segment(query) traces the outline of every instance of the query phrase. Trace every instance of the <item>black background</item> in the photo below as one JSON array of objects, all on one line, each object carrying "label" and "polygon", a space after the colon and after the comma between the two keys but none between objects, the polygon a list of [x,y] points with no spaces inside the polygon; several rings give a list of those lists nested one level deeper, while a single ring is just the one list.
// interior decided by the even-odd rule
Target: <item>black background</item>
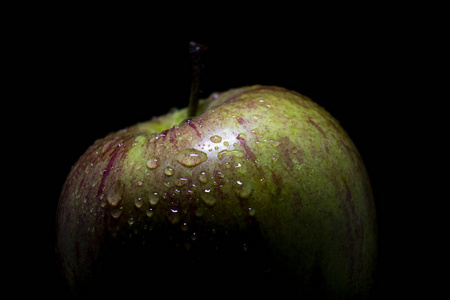
[{"label": "black background", "polygon": [[19,111],[27,111],[21,118],[31,120],[26,151],[33,154],[33,163],[28,165],[28,174],[33,174],[38,187],[34,193],[38,202],[30,202],[33,217],[19,236],[38,237],[42,243],[23,246],[23,257],[32,257],[32,261],[14,270],[19,281],[32,282],[37,294],[60,296],[62,279],[58,272],[54,248],[55,211],[62,186],[73,164],[93,142],[109,133],[168,112],[171,107],[187,107],[190,84],[190,64],[187,43],[192,40],[208,45],[200,95],[206,97],[213,92],[246,85],[261,84],[282,86],[308,96],[331,113],[349,134],[359,150],[370,176],[376,203],[379,231],[379,255],[377,291],[378,298],[414,292],[424,276],[426,262],[420,259],[423,246],[431,241],[412,211],[418,200],[409,192],[416,181],[407,181],[413,170],[405,153],[411,152],[411,126],[406,120],[410,115],[411,100],[405,91],[411,87],[402,80],[416,68],[411,65],[407,49],[412,43],[410,37],[418,32],[399,18],[400,11],[390,13],[365,9],[350,13],[346,8],[336,13],[333,8],[312,17],[306,12],[291,12],[287,15],[288,8],[263,13],[234,11],[226,15],[217,15],[216,8],[207,13],[181,18],[173,12],[159,18],[159,10],[150,11],[148,16],[135,16],[134,12],[109,14],[103,11],[72,13],[65,11],[44,18],[36,17],[24,27],[18,40],[15,76],[28,83],[16,89]]}]

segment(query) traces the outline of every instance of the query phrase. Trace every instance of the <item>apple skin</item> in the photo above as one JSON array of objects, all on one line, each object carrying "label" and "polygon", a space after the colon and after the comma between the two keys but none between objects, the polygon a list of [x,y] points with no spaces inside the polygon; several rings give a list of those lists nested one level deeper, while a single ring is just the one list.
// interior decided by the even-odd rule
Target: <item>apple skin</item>
[{"label": "apple skin", "polygon": [[252,290],[273,291],[291,290],[304,296],[310,295],[343,298],[368,296],[373,285],[376,255],[376,220],[374,202],[368,176],[358,151],[346,133],[331,115],[308,98],[295,92],[272,86],[251,86],[214,94],[200,103],[198,116],[188,121],[186,108],[119,131],[95,142],[73,167],[64,185],[57,209],[57,249],[68,285],[74,295],[115,294],[119,291],[144,290],[149,286],[155,291],[164,287],[197,285],[223,291],[234,287],[256,285]]}]

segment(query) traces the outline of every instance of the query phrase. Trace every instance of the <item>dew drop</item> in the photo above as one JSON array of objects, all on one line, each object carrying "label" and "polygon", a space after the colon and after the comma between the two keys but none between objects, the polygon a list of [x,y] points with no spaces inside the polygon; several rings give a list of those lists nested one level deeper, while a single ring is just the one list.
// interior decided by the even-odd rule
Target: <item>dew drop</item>
[{"label": "dew drop", "polygon": [[124,184],[119,180],[113,183],[106,193],[107,200],[109,204],[113,206],[117,206],[119,204],[123,197],[124,191]]},{"label": "dew drop", "polygon": [[187,231],[189,227],[187,223],[185,221],[181,226],[181,230],[185,232]]},{"label": "dew drop", "polygon": [[229,146],[229,142],[225,141],[224,143],[223,141],[223,145],[227,147]]},{"label": "dew drop", "polygon": [[137,208],[141,208],[143,205],[143,201],[141,197],[139,197],[135,199],[135,205]]},{"label": "dew drop", "polygon": [[123,209],[123,207],[116,207],[112,209],[110,213],[112,217],[116,219],[120,217],[122,213]]},{"label": "dew drop", "polygon": [[203,171],[203,173],[202,171],[198,178],[201,183],[207,183],[208,181],[207,177],[206,172]]},{"label": "dew drop", "polygon": [[256,210],[253,208],[249,207],[248,210],[250,216],[255,216]]},{"label": "dew drop", "polygon": [[154,212],[153,213],[153,208],[149,208],[151,209],[147,210],[146,215],[151,218],[153,216]]},{"label": "dew drop", "polygon": [[211,206],[215,205],[216,201],[216,200],[215,196],[211,194],[211,190],[209,189],[205,189],[203,194],[200,197],[204,202],[206,205]]},{"label": "dew drop", "polygon": [[245,140],[247,136],[245,133],[239,133],[237,137],[238,140]]},{"label": "dew drop", "polygon": [[82,196],[81,195],[80,189],[76,189],[74,192],[74,195],[76,199],[78,199]]},{"label": "dew drop", "polygon": [[151,193],[149,197],[149,201],[151,205],[155,205],[157,204],[159,200],[159,196],[157,192],[153,192],[155,193]]},{"label": "dew drop", "polygon": [[210,137],[211,142],[216,143],[220,143],[222,141],[222,137],[218,135],[214,135]]},{"label": "dew drop", "polygon": [[234,156],[240,158],[244,157],[244,155],[243,151],[239,150],[221,150],[217,155],[220,161],[221,160],[227,156]]},{"label": "dew drop", "polygon": [[94,165],[93,163],[89,164],[85,169],[85,174],[89,174],[89,173],[92,167],[93,169]]},{"label": "dew drop", "polygon": [[271,145],[276,148],[277,147],[280,145],[280,142],[275,140],[270,140]]},{"label": "dew drop", "polygon": [[173,168],[169,166],[167,166],[164,171],[164,174],[167,176],[173,176],[175,172]]},{"label": "dew drop", "polygon": [[186,178],[179,178],[175,183],[175,184],[177,187],[181,187],[187,184],[188,183],[188,179]]},{"label": "dew drop", "polygon": [[147,167],[150,169],[155,169],[159,166],[159,162],[158,158],[152,158],[147,161]]},{"label": "dew drop", "polygon": [[177,161],[181,164],[187,167],[193,167],[198,165],[206,161],[207,159],[207,154],[199,150],[192,148],[188,148],[180,151],[177,156]]},{"label": "dew drop", "polygon": [[130,217],[127,221],[130,226],[134,224],[134,218]]},{"label": "dew drop", "polygon": [[246,199],[249,198],[253,190],[253,185],[250,183],[244,183],[241,181],[237,181],[238,188],[237,186],[236,192],[237,196],[242,199]]},{"label": "dew drop", "polygon": [[170,209],[168,214],[167,216],[171,224],[175,224],[179,223],[181,217],[179,211],[176,209]]}]

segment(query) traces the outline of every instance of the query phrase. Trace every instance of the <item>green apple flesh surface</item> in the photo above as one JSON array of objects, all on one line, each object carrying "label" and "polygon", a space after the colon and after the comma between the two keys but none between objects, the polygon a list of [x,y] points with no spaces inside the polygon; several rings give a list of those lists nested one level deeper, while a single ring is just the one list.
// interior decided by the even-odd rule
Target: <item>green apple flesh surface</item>
[{"label": "green apple flesh surface", "polygon": [[355,146],[336,120],[321,107],[303,95],[282,88],[269,86],[251,86],[214,94],[200,102],[197,116],[188,120],[187,109],[182,109],[111,134],[95,142],[72,168],[64,186],[57,209],[57,249],[68,285],[74,294],[92,293],[113,294],[121,291],[127,294],[133,290],[154,291],[164,287],[189,286],[190,292],[210,289],[218,292],[244,286],[255,291],[293,290],[301,296],[318,294],[341,298],[365,296],[373,286],[376,251],[376,225],[374,201],[365,167]]}]

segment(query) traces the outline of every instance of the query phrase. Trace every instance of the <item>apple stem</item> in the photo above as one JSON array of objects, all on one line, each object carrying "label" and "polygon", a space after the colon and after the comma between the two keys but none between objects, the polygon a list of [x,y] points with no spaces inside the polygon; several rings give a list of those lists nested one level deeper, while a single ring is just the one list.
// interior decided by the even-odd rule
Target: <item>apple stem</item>
[{"label": "apple stem", "polygon": [[189,51],[192,63],[192,79],[188,112],[188,118],[195,117],[198,108],[199,96],[200,79],[202,68],[202,53],[208,49],[207,46],[191,41],[189,44]]}]

